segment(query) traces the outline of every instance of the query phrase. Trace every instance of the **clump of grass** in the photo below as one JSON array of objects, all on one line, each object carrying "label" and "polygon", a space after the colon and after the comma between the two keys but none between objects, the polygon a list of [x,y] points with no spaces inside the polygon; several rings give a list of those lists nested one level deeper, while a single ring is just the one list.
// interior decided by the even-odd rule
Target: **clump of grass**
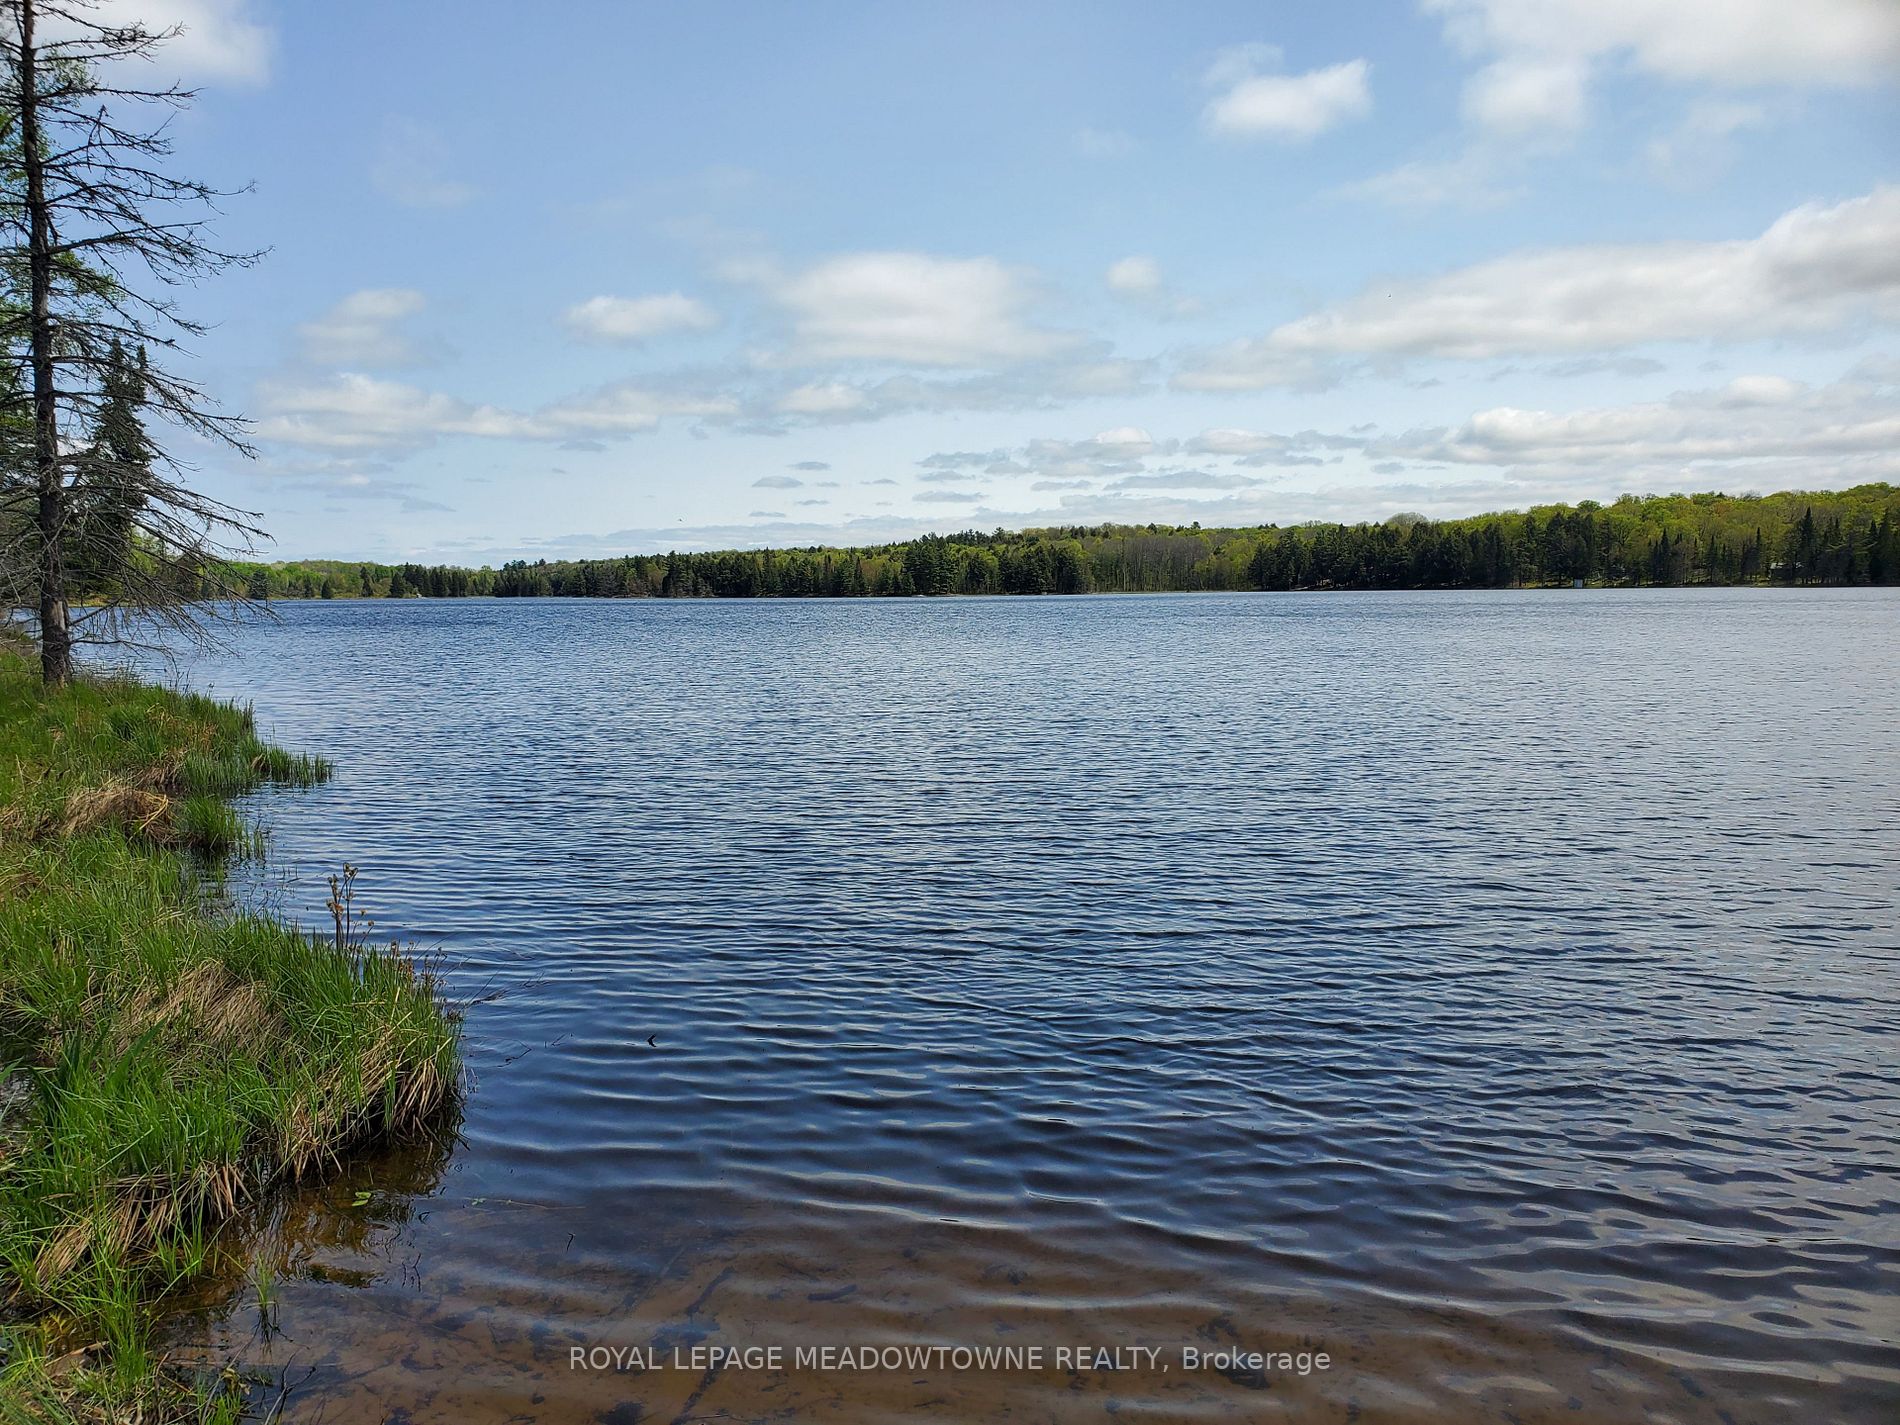
[{"label": "clump of grass", "polygon": [[213,813],[211,805],[268,783],[310,787],[328,778],[331,768],[321,758],[295,755],[258,737],[251,709],[118,678],[76,682],[53,696],[42,696],[28,664],[7,646],[0,647],[0,841],[67,840],[97,828],[115,828],[138,841],[218,852],[236,845],[233,817]]},{"label": "clump of grass", "polygon": [[235,809],[215,795],[194,795],[184,799],[176,810],[173,827],[178,842],[206,854],[221,854],[236,849],[247,840],[245,822]]},{"label": "clump of grass", "polygon": [[277,1308],[276,1271],[268,1259],[261,1255],[253,1264],[250,1274],[251,1283],[255,1294],[260,1332],[267,1340],[277,1329]]},{"label": "clump of grass", "polygon": [[0,1322],[0,1420],[216,1419],[226,1407],[219,1387],[167,1373],[149,1346],[154,1304],[204,1269],[212,1236],[233,1212],[283,1184],[327,1169],[358,1144],[425,1132],[453,1097],[459,1076],[458,1029],[427,966],[350,933],[318,938],[270,918],[209,910],[184,849],[213,854],[245,844],[252,834],[226,799],[268,781],[307,786],[328,774],[325,764],[262,744],[247,710],[124,681],[83,683],[46,695],[23,659],[0,648]]}]

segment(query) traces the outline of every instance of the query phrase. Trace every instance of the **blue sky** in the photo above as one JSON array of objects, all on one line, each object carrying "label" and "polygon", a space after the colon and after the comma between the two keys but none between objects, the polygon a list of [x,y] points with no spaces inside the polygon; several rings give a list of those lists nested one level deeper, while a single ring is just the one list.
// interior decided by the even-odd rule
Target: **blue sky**
[{"label": "blue sky", "polygon": [[564,3],[525,21],[519,4],[113,0],[120,9],[188,27],[165,62],[204,90],[175,133],[184,170],[256,191],[228,203],[219,237],[271,253],[188,297],[211,322],[190,372],[255,423],[256,461],[189,451],[209,492],[262,513],[277,555],[457,560],[888,538],[932,528],[1148,520],[1230,523],[1461,512],[1631,491],[1824,487],[1900,475],[1900,5],[1882,0],[1447,0],[1351,5]]}]

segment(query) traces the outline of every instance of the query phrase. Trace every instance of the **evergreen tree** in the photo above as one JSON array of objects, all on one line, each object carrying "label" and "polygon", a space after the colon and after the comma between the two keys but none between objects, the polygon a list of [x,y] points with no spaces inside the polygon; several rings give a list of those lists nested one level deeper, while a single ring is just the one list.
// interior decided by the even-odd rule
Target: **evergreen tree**
[{"label": "evergreen tree", "polygon": [[1812,507],[1804,507],[1802,519],[1789,533],[1786,555],[1788,577],[1798,582],[1809,582],[1812,577],[1819,546],[1819,538]]},{"label": "evergreen tree", "polygon": [[[711,552],[564,561],[509,561],[496,571],[410,563],[390,569],[390,594],[609,597],[864,596],[905,594],[1352,588],[1465,588],[1566,585],[1576,578],[1607,585],[1737,582],[1773,578],[1837,584],[1900,583],[1900,488],[1871,483],[1835,493],[1624,497],[1606,508],[1589,502],[1439,521],[1408,515],[1369,525],[1316,524],[1224,530],[1187,527],[1106,525],[934,535],[878,547]],[[318,597],[330,575],[299,565],[275,577],[278,590]],[[354,565],[357,584],[366,595],[380,588],[378,566]],[[336,595],[349,585],[348,570],[339,573]]]},{"label": "evergreen tree", "polygon": [[142,348],[135,359],[130,359],[122,342],[115,336],[110,345],[89,456],[70,489],[73,510],[66,565],[75,592],[96,596],[114,591],[132,561],[136,521],[146,505],[152,481],[152,451],[140,414],[146,398],[147,357]]},{"label": "evergreen tree", "polygon": [[[155,31],[91,0],[8,0],[0,37],[0,138],[12,151],[0,170],[0,223],[8,232],[7,278],[17,286],[18,316],[8,321],[10,366],[20,371],[31,414],[30,458],[6,473],[28,518],[42,678],[51,687],[71,679],[74,645],[149,638],[154,627],[189,636],[201,633],[204,613],[194,594],[231,571],[221,537],[247,544],[258,532],[241,512],[189,490],[133,427],[139,409],[159,410],[173,425],[248,455],[238,423],[218,411],[200,389],[162,366],[162,357],[204,330],[163,294],[256,256],[222,251],[208,242],[206,223],[219,192],[167,172],[171,145],[164,120],[141,126],[140,111],[177,109],[192,98],[184,88],[141,85],[152,58],[178,31]],[[146,344],[160,352],[160,363],[144,359]]]}]

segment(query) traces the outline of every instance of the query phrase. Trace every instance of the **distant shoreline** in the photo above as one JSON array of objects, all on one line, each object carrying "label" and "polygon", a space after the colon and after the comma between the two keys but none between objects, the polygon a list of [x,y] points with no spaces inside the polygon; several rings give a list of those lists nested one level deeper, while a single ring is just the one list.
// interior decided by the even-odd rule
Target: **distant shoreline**
[{"label": "distant shoreline", "polygon": [[[411,593],[398,596],[393,602],[404,604],[517,604],[578,602],[640,604],[669,603],[731,604],[738,603],[856,604],[1049,600],[1104,601],[1117,599],[1282,597],[1292,595],[1395,595],[1400,594],[1734,592],[1836,593],[1900,587],[1895,584],[1796,584],[1754,581],[1746,583],[1643,584],[1513,585],[1498,587],[1340,587],[1281,589],[1152,590],[1096,590],[1065,594],[948,593],[940,595],[867,595],[844,597],[820,595],[631,595],[589,596],[580,594],[439,596]],[[345,595],[329,599],[273,595],[270,603],[378,606],[392,601],[386,596]]]},{"label": "distant shoreline", "polygon": [[1606,505],[1591,501],[1437,521],[1404,513],[1377,524],[1312,523],[1225,528],[1107,524],[924,536],[878,545],[743,549],[507,562],[499,568],[322,560],[227,564],[222,586],[243,589],[254,599],[447,597],[730,598],[813,598],[1193,592],[1391,591],[1718,586],[1858,586],[1900,584],[1900,486],[1872,483],[1837,492],[1628,496]]}]

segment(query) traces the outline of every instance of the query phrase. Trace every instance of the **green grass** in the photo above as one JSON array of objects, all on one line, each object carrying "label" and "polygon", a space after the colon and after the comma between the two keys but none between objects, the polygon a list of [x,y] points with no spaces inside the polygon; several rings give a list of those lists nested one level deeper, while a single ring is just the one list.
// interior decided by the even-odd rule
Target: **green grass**
[{"label": "green grass", "polygon": [[458,1027],[427,970],[397,951],[312,935],[266,917],[220,913],[201,892],[199,858],[251,843],[246,823],[225,799],[268,782],[310,786],[329,768],[261,743],[248,710],[125,681],[81,683],[48,695],[23,657],[0,648],[0,1105],[0,1337],[0,1422],[235,1419],[235,1396],[167,1371],[152,1347],[153,1314],[168,1293],[204,1272],[219,1225],[278,1186],[323,1171],[356,1146],[429,1131],[455,1095],[459,1074]]}]

